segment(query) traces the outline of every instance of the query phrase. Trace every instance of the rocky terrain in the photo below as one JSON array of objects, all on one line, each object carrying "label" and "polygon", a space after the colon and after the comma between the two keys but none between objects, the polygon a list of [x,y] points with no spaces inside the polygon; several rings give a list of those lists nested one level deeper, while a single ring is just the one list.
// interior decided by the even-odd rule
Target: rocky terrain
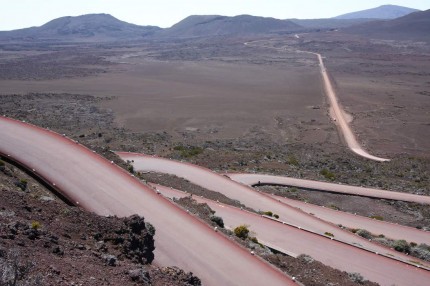
[{"label": "rocky terrain", "polygon": [[[361,173],[354,171],[350,164],[362,168],[360,160],[349,161],[347,165],[344,157],[332,157],[306,156],[305,149],[289,145],[289,152],[281,152],[282,148],[273,150],[269,147],[270,142],[261,141],[257,148],[245,140],[226,142],[220,141],[199,147],[176,148],[179,144],[171,141],[172,137],[165,133],[139,134],[115,126],[114,117],[111,111],[98,107],[98,102],[105,100],[90,96],[63,94],[31,94],[27,95],[1,95],[3,113],[9,111],[9,116],[52,129],[61,133],[65,133],[129,170],[129,167],[112,154],[110,149],[143,152],[161,155],[181,160],[185,159],[221,171],[256,171],[268,173],[288,174],[300,177],[306,176],[321,180],[330,180],[319,172],[325,167],[337,175],[332,179],[354,182]],[[95,251],[99,238],[93,237],[98,231],[106,237],[107,251],[100,251],[99,256],[89,256],[103,267],[114,270],[121,269],[119,276],[123,283],[134,283],[127,271],[139,269],[135,261],[126,269],[121,268],[124,263],[134,258],[128,258],[117,245],[113,244],[110,236],[105,234],[107,229],[121,229],[121,223],[127,227],[127,219],[101,218],[83,212],[76,208],[65,205],[32,179],[14,167],[6,164],[3,175],[2,202],[13,201],[3,205],[5,216],[2,233],[9,236],[11,222],[18,221],[16,233],[18,237],[3,240],[8,245],[19,245],[19,237],[23,237],[25,247],[31,241],[27,236],[32,230],[33,221],[39,222],[43,231],[41,241],[53,234],[60,238],[60,246],[77,256],[88,251]],[[322,205],[333,206],[345,211],[356,212],[364,216],[379,215],[388,220],[412,226],[427,227],[429,222],[428,207],[353,197],[348,196],[320,194],[302,190],[291,191],[281,187],[262,187],[267,191]],[[247,241],[244,245],[253,249],[269,261],[302,281],[307,281],[308,285],[325,285],[323,281],[335,281],[333,285],[348,285],[355,279],[361,278],[336,271],[308,258],[293,259],[279,254],[274,254],[264,248]],[[158,174],[138,174],[145,181],[171,186],[199,196],[202,195],[234,206],[243,207],[240,203],[218,194],[201,188],[179,178]],[[50,214],[49,218],[58,217],[75,221],[90,221],[84,215],[91,216],[94,222],[85,227],[78,226],[64,231],[58,226],[51,231],[50,220],[38,214]],[[198,205],[191,200],[184,199],[177,202],[212,225],[211,210],[206,207]],[[382,172],[376,163],[372,172],[378,172],[379,176],[389,182],[393,171],[399,172],[400,165],[404,165],[404,161],[393,165],[394,170],[387,169]],[[32,201],[31,211],[23,210],[24,219],[17,219],[15,207],[22,207],[22,200]],[[106,265],[102,255],[114,255],[118,263],[116,267]],[[426,164],[422,165],[418,161],[413,163],[419,174],[425,174]],[[409,180],[404,180],[404,191],[416,190]],[[191,275],[180,272],[179,276],[192,283],[193,279]],[[162,277],[164,272],[153,272],[148,269],[150,277]],[[57,255],[51,248],[40,245],[49,255]],[[113,220],[117,223],[106,228],[99,228]],[[64,238],[63,233],[71,233],[72,229],[77,233]],[[10,170],[16,172],[9,179],[6,175]],[[28,279],[37,278],[27,274]],[[280,154],[274,155],[275,150],[279,150]],[[9,220],[12,211],[14,220]],[[80,238],[84,232],[86,239]],[[228,235],[232,236],[231,232],[225,231]],[[90,281],[83,278],[78,281]],[[397,187],[402,180],[397,180]],[[63,204],[62,209],[56,204]],[[71,277],[77,277],[72,272]],[[240,244],[244,241],[237,239]],[[39,216],[32,216],[33,212]]]},{"label": "rocky terrain", "polygon": [[[67,17],[55,20],[41,27],[12,34],[0,33],[0,50],[0,114],[53,130],[74,139],[131,172],[132,168],[117,157],[112,151],[138,152],[191,162],[211,169],[221,174],[231,172],[255,172],[373,187],[430,196],[430,160],[428,154],[428,63],[428,45],[422,41],[418,33],[426,33],[427,10],[381,24],[376,28],[396,30],[406,36],[409,23],[420,26],[408,41],[390,41],[362,38],[351,29],[338,33],[335,29],[362,21],[354,19],[295,22],[247,16],[230,17],[214,16],[197,16],[188,18],[168,31],[150,27],[146,30],[120,21],[108,15],[91,15],[87,17]],[[0,161],[0,253],[1,285],[17,279],[20,285],[200,285],[200,279],[175,267],[161,268],[151,264],[157,241],[153,239],[154,230],[144,218],[135,216],[127,218],[99,217],[65,203],[23,171],[7,162]],[[258,186],[259,190],[426,230],[430,230],[430,212],[428,206],[325,193],[284,187]],[[358,274],[341,272],[327,267],[307,256],[293,258],[276,253],[261,245],[251,236],[242,240],[220,226],[211,209],[188,198],[175,201],[213,227],[217,226],[227,235],[306,285],[373,285]],[[343,144],[330,117],[319,81],[318,66],[314,58],[297,51],[321,52],[345,110],[351,115],[353,130],[366,148],[388,156],[393,160],[382,164],[352,155]],[[162,184],[238,207],[247,208],[241,203],[173,176],[151,173],[137,174],[143,181]],[[121,37],[116,33],[139,36],[131,41],[114,42]],[[296,28],[302,23],[308,33],[295,35]],[[37,42],[44,37],[54,37],[55,41]],[[217,37],[203,37],[208,33]]]},{"label": "rocky terrain", "polygon": [[43,186],[13,165],[0,161],[0,273],[0,285],[145,285],[201,285],[198,278],[175,267],[160,268],[150,264],[154,258],[154,227],[140,216],[132,216],[127,218],[101,217],[64,203]]}]

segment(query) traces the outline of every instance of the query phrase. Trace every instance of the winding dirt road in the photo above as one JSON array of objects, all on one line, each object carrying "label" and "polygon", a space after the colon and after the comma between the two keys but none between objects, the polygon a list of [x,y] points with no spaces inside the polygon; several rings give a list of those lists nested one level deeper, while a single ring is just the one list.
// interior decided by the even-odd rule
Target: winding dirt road
[{"label": "winding dirt road", "polygon": [[156,229],[155,241],[156,245],[155,262],[161,266],[175,265],[187,271],[191,271],[201,278],[205,285],[296,285],[291,279],[278,270],[254,256],[247,250],[239,246],[170,202],[117,166],[73,141],[52,132],[8,118],[0,117],[0,154],[27,168],[77,205],[101,215],[115,215],[123,217],[135,214],[143,215]]},{"label": "winding dirt road", "polygon": [[296,187],[313,190],[344,194],[383,199],[403,201],[430,205],[430,196],[426,196],[382,190],[378,189],[346,185],[309,180],[300,179],[288,177],[259,174],[250,174],[232,173],[227,175],[233,180],[249,186],[260,184],[279,185]]},{"label": "winding dirt road", "polygon": [[[249,225],[250,232],[257,237],[259,241],[265,245],[294,257],[296,257],[301,254],[306,254],[327,265],[343,271],[360,273],[366,279],[379,283],[381,285],[426,285],[430,278],[430,271],[411,266],[377,254],[310,232],[304,231],[296,227],[284,224],[256,214],[241,210],[237,208],[195,196],[192,197],[198,202],[208,204],[210,208],[216,211],[216,215],[222,217],[226,228],[232,230],[237,226],[243,224]],[[152,185],[163,195],[170,198],[178,198],[190,196],[190,195],[174,189],[158,185]]]},{"label": "winding dirt road", "polygon": [[[281,220],[287,223],[321,234],[328,232],[332,233],[338,240],[359,246],[373,252],[377,252],[394,257],[407,263],[410,263],[410,257],[391,249],[373,243],[348,231],[344,230],[333,224],[327,222],[277,200],[264,193],[260,193],[249,187],[231,180],[208,169],[190,164],[157,157],[134,153],[116,152],[123,160],[132,162],[135,170],[140,171],[150,171],[175,175],[186,179],[195,184],[210,190],[218,192],[228,197],[239,201],[248,207],[258,211],[271,211],[279,215]],[[404,227],[397,228],[392,224],[393,232],[397,232],[395,237],[401,237],[404,231]],[[430,266],[428,262],[421,262],[425,265]]]},{"label": "winding dirt road", "polygon": [[[415,228],[409,227],[369,218],[344,212],[299,201],[292,199],[282,197],[273,195],[273,198],[289,205],[300,209],[321,219],[338,225],[342,225],[349,228],[364,229],[375,235],[384,234],[385,237],[396,240],[400,239],[404,239],[409,242],[422,243],[430,245],[430,232],[421,231]],[[399,230],[403,229],[403,231]]]}]

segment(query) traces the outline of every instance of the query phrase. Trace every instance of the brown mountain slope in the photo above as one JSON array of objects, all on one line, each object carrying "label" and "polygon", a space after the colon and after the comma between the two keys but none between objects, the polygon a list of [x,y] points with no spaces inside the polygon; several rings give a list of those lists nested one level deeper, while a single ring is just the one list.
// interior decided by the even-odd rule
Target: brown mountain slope
[{"label": "brown mountain slope", "polygon": [[386,21],[375,21],[363,24],[357,25],[344,29],[344,31],[348,33],[357,34],[370,37],[371,38],[376,38],[396,40],[409,40],[430,42],[430,10],[420,12],[416,12],[397,19]]},{"label": "brown mountain slope", "polygon": [[246,15],[242,15],[233,17],[214,15],[200,15],[196,16],[190,16],[181,21],[170,28],[165,30],[160,34],[166,37],[192,37],[213,36],[236,35],[265,34],[288,32],[300,30],[302,27],[288,20],[283,20]]},{"label": "brown mountain slope", "polygon": [[50,40],[85,41],[117,40],[142,38],[145,36],[151,35],[161,29],[153,26],[140,26],[121,21],[110,15],[106,14],[89,14],[75,17],[68,16],[55,19],[39,27],[34,27],[12,31],[0,32],[0,40]]},{"label": "brown mountain slope", "polygon": [[372,19],[393,19],[401,17],[409,14],[420,10],[394,5],[383,5],[378,7],[350,13],[345,14],[335,17],[335,19],[365,19],[363,18]]}]

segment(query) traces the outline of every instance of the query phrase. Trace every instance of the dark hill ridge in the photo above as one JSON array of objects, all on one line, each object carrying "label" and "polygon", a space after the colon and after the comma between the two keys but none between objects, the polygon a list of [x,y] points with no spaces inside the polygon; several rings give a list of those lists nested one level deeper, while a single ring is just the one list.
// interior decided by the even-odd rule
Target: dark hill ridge
[{"label": "dark hill ridge", "polygon": [[297,31],[303,29],[303,27],[288,20],[281,20],[273,18],[260,17],[247,15],[241,15],[232,17],[215,15],[194,15],[186,18],[168,29],[166,29],[160,34],[167,37],[193,37],[212,36],[235,35],[265,34]]},{"label": "dark hill ridge", "polygon": [[406,7],[399,6],[393,5],[383,5],[378,7],[370,9],[349,13],[334,17],[336,19],[393,19],[398,18],[409,14],[415,12],[419,11],[419,10]]},{"label": "dark hill ridge", "polygon": [[409,40],[430,42],[430,10],[425,10],[427,11],[416,12],[397,19],[384,21],[376,21],[354,26],[344,29],[345,32],[367,36],[373,38],[377,38],[395,40]]},{"label": "dark hill ridge", "polygon": [[364,23],[372,21],[374,21],[374,19],[345,19],[327,18],[324,18],[320,19],[288,19],[291,21],[305,28],[310,29],[334,29],[348,27],[357,24]]},{"label": "dark hill ridge", "polygon": [[0,32],[0,39],[51,39],[55,40],[60,39],[65,39],[73,41],[86,40],[109,40],[130,39],[141,38],[145,36],[151,35],[160,30],[162,28],[151,26],[140,26],[132,24],[119,20],[108,14],[90,14],[74,17],[68,16],[55,19],[39,27],[35,27],[5,32]]},{"label": "dark hill ridge", "polygon": [[[167,29],[163,29],[153,26],[139,26],[122,21],[108,14],[91,14],[73,17],[69,16],[55,19],[41,26],[11,31],[0,31],[0,42],[13,41],[96,42],[136,40],[147,38],[182,38],[224,36],[239,36],[281,34],[308,31],[312,29],[332,29],[345,28],[355,24],[370,22],[372,17],[383,18],[390,18],[418,10],[398,6],[386,5],[376,8],[344,15],[329,19],[310,19],[306,20],[294,19],[283,20],[272,18],[242,15],[232,17],[216,15],[197,15],[188,17]],[[428,32],[425,19],[419,20],[410,20],[410,28],[399,23],[377,22],[380,24],[368,24],[357,25],[349,31],[360,34],[376,35],[380,32],[390,33],[390,24],[397,27],[406,34],[410,31],[416,35]]]}]

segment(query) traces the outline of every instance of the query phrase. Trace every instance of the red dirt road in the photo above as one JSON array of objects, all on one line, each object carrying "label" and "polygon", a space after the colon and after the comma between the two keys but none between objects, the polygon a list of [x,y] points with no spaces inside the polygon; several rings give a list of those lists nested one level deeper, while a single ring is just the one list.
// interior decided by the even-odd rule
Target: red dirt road
[{"label": "red dirt road", "polygon": [[424,196],[398,192],[381,190],[379,189],[369,188],[338,184],[316,181],[299,179],[287,177],[269,175],[259,174],[245,174],[233,173],[228,175],[231,179],[246,185],[255,185],[259,183],[264,184],[280,185],[296,187],[307,189],[352,195],[383,199],[403,201],[430,205],[430,196]]},{"label": "red dirt road", "polygon": [[[418,229],[369,218],[344,212],[299,201],[292,199],[282,197],[273,195],[272,197],[291,206],[298,208],[323,220],[336,224],[340,224],[346,227],[359,229],[357,228],[365,229],[375,235],[383,234],[387,237],[393,239],[406,239],[408,242],[423,243],[430,245],[430,232],[426,232]],[[403,228],[403,231],[398,231]]]},{"label": "red dirt road", "polygon": [[155,243],[156,243],[155,262],[160,265],[174,265],[193,272],[200,277],[205,285],[294,285],[293,281],[281,272],[249,253],[249,251],[229,241],[225,236],[221,235],[156,193],[152,189],[135,179],[128,173],[103,158],[80,145],[55,133],[30,125],[6,118],[0,116],[0,153],[32,171],[69,199],[89,211],[102,215],[128,216],[134,214],[142,215],[156,227]]},{"label": "red dirt road", "polygon": [[327,73],[321,54],[317,53],[309,52],[304,52],[316,55],[318,59],[326,93],[329,100],[332,113],[335,121],[338,126],[343,138],[350,149],[355,153],[363,157],[371,160],[383,162],[385,161],[389,161],[391,160],[371,155],[363,149],[356,139],[346,119],[345,120],[344,112],[340,106],[338,102],[337,97]]},{"label": "red dirt road", "polygon": [[[231,180],[210,170],[194,165],[147,155],[132,153],[116,152],[124,160],[133,161],[133,166],[136,171],[149,171],[172,174],[186,179],[195,184],[210,190],[221,193],[232,199],[238,200],[245,205],[258,211],[272,211],[280,216],[280,220],[320,234],[327,232],[334,234],[335,238],[344,242],[357,245],[371,251],[389,255],[403,261],[410,262],[410,257],[396,251],[371,242],[357,235],[342,229],[335,225],[322,220],[272,198],[268,195],[260,193],[249,187]],[[403,228],[399,228],[396,235],[401,236]],[[429,263],[423,261],[421,263],[430,267]]]},{"label": "red dirt road", "polygon": [[[237,226],[243,224],[249,225],[250,229],[260,242],[270,247],[293,256],[297,256],[301,254],[306,254],[327,265],[346,272],[357,272],[363,275],[367,279],[383,285],[426,285],[430,278],[430,273],[429,271],[405,264],[380,255],[345,244],[341,242],[293,227],[240,209],[195,196],[192,197],[198,202],[208,204],[210,208],[216,211],[216,215],[223,218],[226,228],[232,230]],[[158,185],[153,186],[164,195],[170,198],[176,197],[177,198],[189,196],[190,195],[174,189]]]}]

